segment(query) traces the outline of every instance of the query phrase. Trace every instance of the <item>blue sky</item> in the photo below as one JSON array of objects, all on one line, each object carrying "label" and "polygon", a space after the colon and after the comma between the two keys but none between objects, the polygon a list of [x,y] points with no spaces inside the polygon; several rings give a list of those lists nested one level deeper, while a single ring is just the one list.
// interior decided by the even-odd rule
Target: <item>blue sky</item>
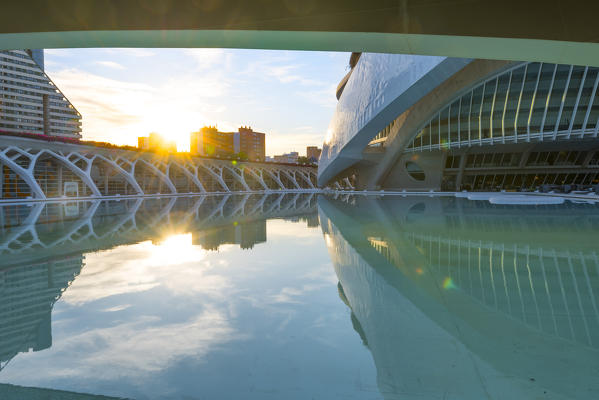
[{"label": "blue sky", "polygon": [[347,71],[349,53],[215,49],[53,49],[45,51],[46,72],[75,106],[83,116],[83,139],[137,145],[137,136],[144,136],[153,131],[177,141],[179,150],[188,150],[189,133],[205,125],[217,125],[221,131],[231,131],[240,126],[251,126],[254,130],[266,133],[266,154],[271,155],[296,150],[303,154],[307,145],[321,146],[336,103],[335,90],[337,84]]}]

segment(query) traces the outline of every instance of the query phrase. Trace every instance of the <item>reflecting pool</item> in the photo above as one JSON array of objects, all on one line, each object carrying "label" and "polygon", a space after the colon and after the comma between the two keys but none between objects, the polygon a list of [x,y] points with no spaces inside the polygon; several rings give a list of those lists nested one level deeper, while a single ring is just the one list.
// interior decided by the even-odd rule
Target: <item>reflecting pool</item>
[{"label": "reflecting pool", "polygon": [[325,195],[292,193],[155,198],[59,203],[0,204],[0,398],[98,399],[103,398],[159,399],[586,399],[599,397],[599,259],[596,251],[599,237],[599,205],[589,202],[513,205],[451,197]]}]

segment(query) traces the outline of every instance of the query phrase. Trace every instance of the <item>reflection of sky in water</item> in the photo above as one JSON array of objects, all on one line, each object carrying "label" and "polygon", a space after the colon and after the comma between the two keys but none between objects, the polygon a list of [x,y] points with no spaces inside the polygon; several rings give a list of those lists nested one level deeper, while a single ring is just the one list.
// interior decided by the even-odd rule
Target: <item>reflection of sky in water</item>
[{"label": "reflection of sky in water", "polygon": [[375,390],[375,371],[370,355],[353,331],[346,306],[339,301],[336,286],[337,282],[319,229],[283,220],[271,220],[267,222],[268,242],[255,245],[252,250],[242,250],[236,245],[221,245],[218,251],[206,251],[192,244],[192,234],[173,235],[155,244],[149,241],[86,254],[84,268],[53,309],[52,318],[53,347],[39,352],[21,353],[0,373],[1,382],[23,385],[138,398],[179,398],[183,396],[218,398],[282,398],[308,398],[326,393],[350,399],[362,390]]},{"label": "reflection of sky in water", "polygon": [[[30,335],[23,345],[4,333],[12,328],[0,325],[0,361],[12,360],[0,373],[0,381],[19,385],[140,398],[224,398],[461,399],[598,398],[599,344],[599,206],[593,203],[511,206],[451,197],[388,197],[353,196],[321,197],[317,199],[273,196],[213,197],[128,203],[120,202],[83,205],[78,210],[84,217],[94,211],[93,233],[109,232],[100,241],[87,238],[78,217],[60,219],[60,208],[36,210],[50,222],[37,225],[52,240],[61,235],[67,238],[42,254],[18,249],[0,261],[18,262],[34,256],[34,264],[0,269],[1,314],[14,323],[16,309],[25,313],[23,335]],[[65,289],[52,311],[52,341],[48,324],[49,299]],[[132,221],[114,236],[109,229],[124,220],[122,212]],[[0,245],[13,236],[14,227],[0,234]],[[84,239],[69,243],[75,228]],[[262,219],[271,213],[290,219]],[[32,346],[36,351],[9,356]]]}]

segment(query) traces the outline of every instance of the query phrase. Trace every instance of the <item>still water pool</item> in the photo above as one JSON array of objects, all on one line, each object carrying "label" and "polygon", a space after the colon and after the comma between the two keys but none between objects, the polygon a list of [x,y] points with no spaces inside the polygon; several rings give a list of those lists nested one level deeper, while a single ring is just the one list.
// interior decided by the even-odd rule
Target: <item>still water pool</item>
[{"label": "still water pool", "polygon": [[548,205],[510,205],[455,197],[321,196],[313,194],[273,194],[136,199],[86,202],[0,205],[0,399],[442,399],[591,399],[599,396],[599,204],[572,201]]}]

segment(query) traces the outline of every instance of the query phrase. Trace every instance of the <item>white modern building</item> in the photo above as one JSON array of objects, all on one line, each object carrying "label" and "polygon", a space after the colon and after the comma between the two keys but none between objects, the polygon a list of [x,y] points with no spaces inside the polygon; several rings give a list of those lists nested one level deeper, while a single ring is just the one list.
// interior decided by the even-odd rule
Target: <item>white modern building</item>
[{"label": "white modern building", "polygon": [[72,138],[81,138],[81,115],[44,72],[43,57],[43,50],[6,50],[0,52],[0,132],[15,133],[29,133]]},{"label": "white modern building", "polygon": [[389,54],[366,53],[352,58],[350,73],[342,80],[337,90],[338,104],[327,134],[319,164],[319,186],[345,186],[350,188],[376,190],[509,191],[544,191],[599,190],[599,67],[578,65]]}]

